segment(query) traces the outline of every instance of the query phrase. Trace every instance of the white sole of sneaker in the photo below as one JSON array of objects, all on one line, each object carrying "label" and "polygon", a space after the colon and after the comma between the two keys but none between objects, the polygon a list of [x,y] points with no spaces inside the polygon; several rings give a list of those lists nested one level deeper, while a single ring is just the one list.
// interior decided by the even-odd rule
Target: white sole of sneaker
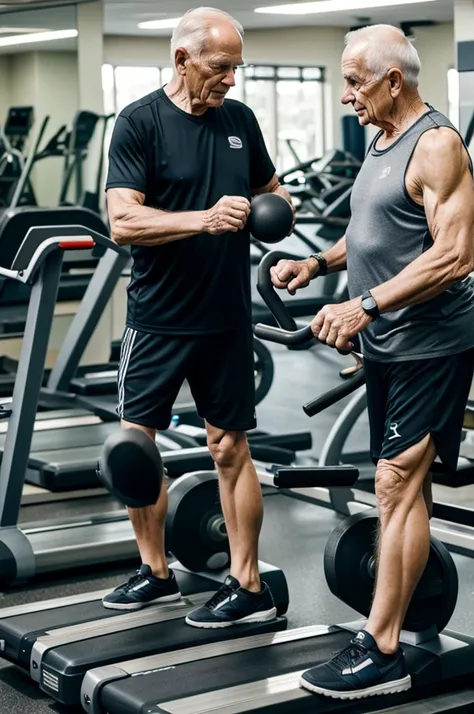
[{"label": "white sole of sneaker", "polygon": [[209,629],[215,629],[228,627],[241,624],[265,622],[275,619],[277,612],[276,608],[273,608],[267,611],[261,611],[235,621],[215,622],[201,622],[195,621],[186,616],[185,620],[186,624],[195,627]]},{"label": "white sole of sneaker", "polygon": [[406,677],[360,690],[355,690],[348,692],[341,692],[327,689],[313,685],[303,678],[300,679],[299,683],[301,687],[314,693],[337,699],[360,699],[372,696],[388,694],[394,694],[409,690],[411,687],[411,678],[409,674]]},{"label": "white sole of sneaker", "polygon": [[102,604],[106,609],[123,610],[127,610],[132,611],[142,609],[146,607],[172,602],[180,600],[182,596],[180,592],[174,594],[155,599],[146,603],[112,603],[102,600]]}]

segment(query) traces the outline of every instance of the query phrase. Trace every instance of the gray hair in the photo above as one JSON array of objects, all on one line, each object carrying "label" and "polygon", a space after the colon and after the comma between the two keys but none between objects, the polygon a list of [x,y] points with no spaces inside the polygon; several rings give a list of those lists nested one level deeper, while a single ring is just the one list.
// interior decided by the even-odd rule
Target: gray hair
[{"label": "gray hair", "polygon": [[[419,82],[419,76],[421,65],[418,53],[411,41],[400,29],[390,25],[379,24],[365,27],[347,33],[345,37],[345,44],[348,45],[354,41],[367,42],[367,47],[364,53],[367,69],[376,76],[382,77],[390,67],[397,67],[403,73],[405,84],[412,89],[417,89]],[[399,35],[399,39],[390,41],[387,37],[388,33]]]},{"label": "gray hair", "polygon": [[197,53],[201,51],[205,44],[212,22],[213,17],[218,16],[232,24],[242,39],[244,35],[244,30],[242,25],[233,17],[228,13],[220,9],[209,7],[198,7],[190,10],[186,12],[172,34],[171,41],[171,58],[174,66],[175,57],[174,59],[175,52],[178,47],[183,47],[192,53]]}]

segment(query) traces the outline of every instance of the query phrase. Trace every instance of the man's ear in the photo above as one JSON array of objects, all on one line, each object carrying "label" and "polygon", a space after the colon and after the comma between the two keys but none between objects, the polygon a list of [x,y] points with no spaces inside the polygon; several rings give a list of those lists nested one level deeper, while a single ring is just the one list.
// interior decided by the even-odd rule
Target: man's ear
[{"label": "man's ear", "polygon": [[394,97],[398,96],[402,88],[403,84],[403,75],[401,71],[397,68],[393,68],[388,72],[388,77],[390,85],[391,94]]},{"label": "man's ear", "polygon": [[180,47],[175,50],[175,65],[177,72],[181,75],[185,75],[187,70],[186,64],[189,58],[189,55],[186,49]]}]

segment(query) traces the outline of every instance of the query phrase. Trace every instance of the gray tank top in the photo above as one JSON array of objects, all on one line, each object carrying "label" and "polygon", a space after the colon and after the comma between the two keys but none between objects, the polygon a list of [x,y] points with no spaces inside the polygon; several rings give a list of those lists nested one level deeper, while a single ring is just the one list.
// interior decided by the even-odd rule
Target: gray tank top
[{"label": "gray tank top", "polygon": [[[348,288],[351,299],[395,276],[422,253],[433,245],[424,209],[413,201],[406,190],[405,177],[408,166],[418,141],[424,132],[442,126],[456,129],[444,115],[429,106],[429,111],[421,117],[386,150],[377,150],[376,145],[381,132],[374,138],[354,185],[351,197],[351,219],[346,234]],[[382,314],[360,334],[364,356],[377,361],[399,361],[455,354],[474,347],[474,282],[470,277],[455,284],[430,301]]]}]

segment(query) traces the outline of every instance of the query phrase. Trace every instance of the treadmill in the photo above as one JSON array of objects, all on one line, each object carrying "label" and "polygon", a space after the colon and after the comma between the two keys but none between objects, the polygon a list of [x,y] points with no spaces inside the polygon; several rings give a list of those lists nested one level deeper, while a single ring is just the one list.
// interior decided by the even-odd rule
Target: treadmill
[{"label": "treadmill", "polygon": [[[40,571],[53,570],[73,560],[77,551],[87,553],[88,541],[82,532],[82,540],[74,541],[72,529],[66,524],[52,524],[34,529],[29,533],[19,528],[18,519],[25,476],[27,469],[47,349],[55,307],[64,253],[68,251],[101,248],[122,256],[125,252],[108,238],[88,227],[79,225],[33,227],[29,229],[11,263],[11,269],[0,267],[0,275],[32,287],[26,326],[10,410],[10,414],[0,470],[0,579],[4,584],[30,577]],[[109,546],[116,551],[116,545],[112,539]],[[76,208],[75,216],[80,215]]]}]

